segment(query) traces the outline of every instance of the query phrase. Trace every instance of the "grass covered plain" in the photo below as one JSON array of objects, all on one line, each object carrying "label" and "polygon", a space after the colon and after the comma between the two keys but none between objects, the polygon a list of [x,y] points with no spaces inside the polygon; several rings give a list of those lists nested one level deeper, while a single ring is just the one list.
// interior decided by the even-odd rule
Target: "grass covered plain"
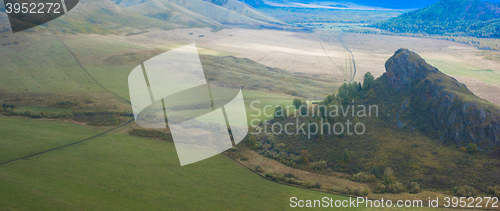
[{"label": "grass covered plain", "polygon": [[95,135],[101,133],[102,130],[90,127],[85,127],[75,124],[69,124],[62,122],[38,119],[29,119],[14,117],[10,117],[0,116],[0,162],[3,162],[22,157],[39,152],[65,145],[71,143],[76,142]]},{"label": "grass covered plain", "polygon": [[97,83],[83,71],[76,60],[73,56],[58,39],[52,38],[45,38],[35,43],[22,44],[0,49],[0,61],[2,64],[2,70],[0,73],[0,90],[4,91],[22,93],[67,93],[96,92],[105,92]]},{"label": "grass covered plain", "polygon": [[[114,133],[104,135],[86,142],[46,153],[30,158],[6,164],[0,166],[0,208],[8,210],[176,210],[281,210],[289,208],[289,199],[293,196],[304,199],[320,199],[325,196],[337,199],[347,199],[344,197],[286,186],[268,181],[241,167],[223,155],[219,155],[191,165],[180,167],[173,143],[134,137],[123,134]],[[62,142],[66,136],[83,138],[86,131],[94,129],[89,127],[52,121],[43,121],[43,124],[37,124],[38,120],[8,117],[0,117],[2,123],[2,134],[15,134],[10,132],[37,134],[30,136],[17,135],[19,141],[24,140],[23,146],[29,146],[39,142],[49,142],[42,138],[44,133],[53,133],[52,140]],[[19,127],[27,124],[31,127]],[[24,154],[20,152],[11,156]],[[3,139],[2,144],[7,143]]]}]

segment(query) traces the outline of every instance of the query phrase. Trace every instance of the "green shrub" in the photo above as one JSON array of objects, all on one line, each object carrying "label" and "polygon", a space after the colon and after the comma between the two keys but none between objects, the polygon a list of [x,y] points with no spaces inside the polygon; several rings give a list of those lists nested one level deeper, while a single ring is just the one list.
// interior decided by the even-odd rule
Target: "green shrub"
[{"label": "green shrub", "polygon": [[254,150],[258,149],[258,145],[257,145],[255,136],[254,135],[250,135],[249,140],[249,145],[252,150]]},{"label": "green shrub", "polygon": [[327,165],[326,161],[319,161],[317,162],[309,163],[308,167],[311,169],[316,170],[320,170],[318,171],[325,170],[327,166]]},{"label": "green shrub", "polygon": [[304,182],[295,177],[294,175],[290,173],[282,174],[271,172],[267,172],[269,173],[266,173],[265,177],[273,181],[279,181],[291,184],[299,185],[308,188],[316,188],[320,189],[321,188],[321,184],[317,182],[308,181]]},{"label": "green shrub", "polygon": [[402,183],[400,182],[396,182],[387,186],[387,192],[390,193],[401,193],[406,191],[406,189]]},{"label": "green shrub", "polygon": [[300,163],[304,164],[308,164],[309,162],[309,158],[308,160],[309,154],[307,150],[302,150],[300,156]]},{"label": "green shrub", "polygon": [[411,182],[409,186],[409,193],[416,194],[416,193],[420,193],[421,191],[420,185],[416,182]]},{"label": "green shrub", "polygon": [[358,196],[363,197],[369,194],[369,190],[368,188],[364,188],[356,187],[358,188],[354,188],[351,192],[351,194]]},{"label": "green shrub", "polygon": [[492,186],[488,187],[488,193],[494,195],[496,197],[500,198],[500,187],[499,185],[495,185],[497,186],[491,187]]},{"label": "green shrub", "polygon": [[274,117],[274,119],[279,120],[277,119],[282,119],[288,117],[288,115],[287,111],[283,105],[280,105],[275,108]]},{"label": "green shrub", "polygon": [[470,143],[467,145],[467,152],[472,154],[477,152],[478,151],[477,146],[476,144]]},{"label": "green shrub", "polygon": [[394,183],[396,178],[394,175],[394,171],[389,167],[387,167],[384,171],[383,180],[386,185],[389,185]]},{"label": "green shrub", "polygon": [[167,141],[173,141],[171,135],[158,130],[146,129],[133,129],[128,132],[131,135],[144,137],[153,138],[158,138]]},{"label": "green shrub", "polygon": [[383,193],[387,192],[387,188],[384,184],[380,183],[376,186],[376,187],[374,191],[374,193]]},{"label": "green shrub", "polygon": [[478,196],[478,195],[480,192],[471,186],[465,185],[463,186],[458,186],[453,189],[454,193],[459,196],[464,197],[473,197]]},{"label": "green shrub", "polygon": [[380,170],[377,166],[373,166],[370,170],[370,173],[378,177],[381,175],[381,171]]},{"label": "green shrub", "polygon": [[298,110],[302,104],[302,100],[297,98],[293,100],[293,104],[296,110]]},{"label": "green shrub", "polygon": [[259,165],[256,165],[255,168],[256,171],[261,173],[265,170]]},{"label": "green shrub", "polygon": [[343,156],[342,155],[342,160],[345,164],[346,163],[350,160],[350,157],[348,149],[344,149]]},{"label": "green shrub", "polygon": [[63,108],[78,107],[82,105],[78,102],[71,100],[69,101],[62,101],[49,103],[49,106],[54,107],[61,107]]},{"label": "green shrub", "polygon": [[357,174],[353,174],[351,177],[351,180],[359,182],[374,182],[376,180],[376,176],[373,174],[372,174],[365,172],[361,172]]},{"label": "green shrub", "polygon": [[356,188],[350,188],[348,187],[342,188],[335,186],[334,186],[332,190],[334,192],[345,194],[350,194],[363,197],[364,196],[368,195],[370,191],[369,189],[365,187],[365,188],[358,187]]},{"label": "green shrub", "polygon": [[4,103],[2,104],[2,108],[6,109],[9,108],[14,108],[17,106],[13,105],[12,105]]},{"label": "green shrub", "polygon": [[318,182],[317,182],[313,185],[313,189],[314,188],[320,189],[322,185]]}]

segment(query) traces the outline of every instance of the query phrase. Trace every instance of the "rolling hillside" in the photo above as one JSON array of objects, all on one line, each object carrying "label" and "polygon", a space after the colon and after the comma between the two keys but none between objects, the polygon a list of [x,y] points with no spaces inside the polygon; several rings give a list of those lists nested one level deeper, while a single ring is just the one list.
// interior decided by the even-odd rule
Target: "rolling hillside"
[{"label": "rolling hillside", "polygon": [[[40,26],[30,29],[30,31],[55,31],[73,33],[96,33],[100,34],[115,33],[139,33],[149,28],[171,29],[175,28],[198,27],[207,27],[217,30],[224,28],[223,24],[249,26],[258,27],[262,25],[268,26],[283,25],[280,21],[276,19],[265,15],[259,12],[242,2],[235,0],[229,0],[219,3],[215,2],[213,3],[201,0],[146,0],[116,0],[112,1],[108,0],[81,0],[78,5],[67,14],[61,17]],[[8,21],[6,14],[0,13],[0,23]],[[2,24],[1,31],[8,31],[7,24]],[[0,12],[5,11],[3,4],[0,0]]]},{"label": "rolling hillside", "polygon": [[[81,67],[78,62],[63,44],[57,38],[40,38],[29,36],[12,36],[13,38],[3,40],[4,47],[0,49],[0,63],[2,63],[2,71],[0,71],[0,90],[8,92],[19,93],[57,93],[68,92],[72,93],[81,92],[105,92]],[[51,54],[46,54],[46,50],[50,50]]]},{"label": "rolling hillside", "polygon": [[218,22],[214,21],[180,6],[168,1],[152,0],[133,6],[127,8],[130,10],[147,16],[166,21],[173,24],[179,24],[185,26],[195,27],[195,26],[199,27],[208,26],[214,28],[223,28],[224,26]]},{"label": "rolling hillside", "polygon": [[73,10],[66,15],[47,24],[49,27],[66,28],[79,33],[109,33],[122,31],[124,27],[130,27],[138,29],[153,28],[171,29],[175,28],[173,25],[167,22],[141,15],[121,7],[108,0],[82,0]]},{"label": "rolling hillside", "polygon": [[[73,9],[67,14],[40,26],[28,30],[31,31],[55,31],[73,33],[97,33],[99,34],[114,33],[137,31],[147,28],[152,28],[171,29],[176,28],[170,23],[136,13],[121,7],[108,0],[81,0],[74,9]],[[0,11],[5,10],[3,3],[0,2]],[[0,21],[2,21],[3,17],[0,17]]]},{"label": "rolling hillside", "polygon": [[[279,23],[278,20],[267,16],[251,8],[242,2],[235,0],[229,0],[218,3],[217,1],[213,3],[201,0],[189,0],[185,1],[175,0],[153,0],[145,1],[127,0],[123,1],[119,0],[114,0],[115,3],[121,6],[128,7],[137,12],[162,19],[173,20],[179,17],[179,13],[181,13],[189,18],[193,18],[196,17],[199,21],[199,15],[222,24],[244,24],[257,25],[273,23]],[[194,12],[195,14],[186,12],[185,9]],[[186,17],[182,17],[182,19],[186,19]]]},{"label": "rolling hillside", "polygon": [[500,38],[500,33],[499,29],[500,25],[500,4],[476,0],[442,0],[430,6],[414,11],[406,13],[395,18],[379,23],[373,25],[374,27],[397,33],[419,33],[441,35],[449,35],[470,36],[486,38]]}]

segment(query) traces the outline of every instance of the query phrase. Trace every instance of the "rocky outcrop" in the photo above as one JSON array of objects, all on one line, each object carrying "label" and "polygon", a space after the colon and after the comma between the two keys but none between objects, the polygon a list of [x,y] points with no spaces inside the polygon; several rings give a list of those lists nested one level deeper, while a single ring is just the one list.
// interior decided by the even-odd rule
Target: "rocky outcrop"
[{"label": "rocky outcrop", "polygon": [[414,81],[419,81],[426,77],[429,72],[438,72],[438,70],[427,63],[417,54],[407,49],[399,49],[385,64],[387,75],[392,87],[398,90],[403,92],[408,90]]},{"label": "rocky outcrop", "polygon": [[455,79],[442,73],[435,68],[425,62],[419,55],[406,49],[400,49],[386,63],[387,76],[390,84],[397,91],[408,96],[409,104],[412,120],[407,120],[416,124],[420,124],[422,132],[432,133],[433,136],[437,135],[440,140],[453,142],[458,146],[463,146],[469,143],[474,143],[478,145],[481,150],[491,150],[500,145],[500,108],[493,104],[487,102],[474,95],[466,86]]}]

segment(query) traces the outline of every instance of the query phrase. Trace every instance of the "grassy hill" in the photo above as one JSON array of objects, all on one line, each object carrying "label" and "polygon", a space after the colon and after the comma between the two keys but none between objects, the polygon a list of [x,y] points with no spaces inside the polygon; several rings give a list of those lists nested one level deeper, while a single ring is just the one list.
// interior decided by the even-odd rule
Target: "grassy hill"
[{"label": "grassy hill", "polygon": [[[95,0],[81,0],[78,5],[67,14],[50,22],[29,30],[42,32],[51,31],[55,31],[73,33],[95,33],[99,34],[116,33],[140,33],[149,28],[171,29],[175,28],[196,27],[208,27],[218,30],[224,28],[223,24],[240,25],[257,27],[276,23],[281,24],[279,20],[265,15],[259,12],[240,1],[234,0],[229,0],[222,3],[213,3],[200,0],[177,1],[161,0],[151,0],[147,1],[141,0],[124,0],[126,1],[116,0],[112,1],[108,0],[101,1]],[[1,13],[0,14],[0,23],[8,21],[5,14]],[[6,11],[2,3],[0,6],[0,12]],[[0,29],[3,31],[9,30],[4,27]],[[8,25],[2,24],[3,27]]]},{"label": "grassy hill", "polygon": [[223,25],[215,21],[198,14],[169,1],[150,0],[141,4],[127,7],[132,11],[154,18],[166,21],[173,24],[179,24],[183,26],[196,27],[201,27],[205,26],[215,28],[223,28]]},{"label": "grassy hill", "polygon": [[372,26],[392,32],[401,33],[419,33],[441,35],[449,35],[470,36],[486,38],[496,38],[500,37],[498,29],[500,26],[500,12],[499,14],[500,5],[496,3],[476,0],[441,0],[429,6],[415,11],[409,12],[392,19],[380,23],[374,24]]},{"label": "grassy hill", "polygon": [[243,15],[247,16],[254,19],[266,22],[275,23],[281,22],[280,21],[274,18],[267,16],[252,8],[248,7],[248,5],[247,5],[241,1],[235,0],[226,0],[224,4],[220,5],[220,6]]},{"label": "grassy hill", "polygon": [[[105,91],[80,67],[78,62],[63,44],[62,42],[54,37],[42,37],[37,38],[30,36],[14,36],[10,38],[3,39],[5,46],[0,49],[0,61],[2,64],[2,71],[0,71],[0,90],[5,92],[28,93],[52,93],[103,92]],[[48,49],[52,54],[46,54]]]},{"label": "grassy hill", "polygon": [[[238,13],[208,2],[200,0],[172,0],[171,2],[204,16],[210,19],[218,22],[224,24],[245,24],[256,25],[265,24],[265,22],[254,19]],[[160,0],[163,1],[168,1],[166,0]]]},{"label": "grassy hill", "polygon": [[[36,31],[45,32],[49,30],[53,32],[55,31],[73,33],[96,33],[100,34],[136,31],[148,28],[152,28],[171,29],[176,28],[170,23],[136,13],[119,6],[108,0],[81,0],[76,7],[63,16],[40,26],[29,30],[30,31]],[[0,11],[5,11],[3,3],[0,6]],[[0,21],[2,21],[2,16],[0,13]]]},{"label": "grassy hill", "polygon": [[152,28],[171,29],[175,28],[173,25],[167,22],[141,15],[121,7],[108,0],[99,1],[97,0],[82,0],[75,8],[66,15],[47,24],[48,27],[58,28],[67,29],[74,32],[83,33],[110,33],[123,31],[124,27],[129,27],[139,29]]},{"label": "grassy hill", "polygon": [[[257,25],[271,23],[278,23],[278,20],[267,16],[249,7],[242,2],[235,0],[229,0],[221,2],[213,2],[215,3],[199,0],[178,1],[162,0],[139,1],[131,0],[126,0],[124,1],[118,0],[113,1],[120,6],[131,7],[132,10],[154,17],[167,20],[175,20],[175,18],[180,18],[179,13],[183,14],[182,19],[193,18],[200,20],[200,15],[213,21],[224,24],[244,24]],[[188,13],[186,9],[192,12],[193,13]],[[207,20],[202,20],[202,22],[207,22]]]},{"label": "grassy hill", "polygon": [[[223,155],[219,155],[201,162],[184,167],[180,167],[173,143],[134,137],[118,133],[104,135],[86,142],[11,163],[0,165],[0,205],[3,209],[26,210],[64,210],[85,209],[108,210],[234,210],[283,210],[289,208],[289,201],[292,196],[305,199],[320,199],[325,196],[335,199],[348,199],[345,197],[286,186],[266,180],[243,168]],[[1,150],[10,152],[0,154],[0,160],[4,161],[65,143],[91,136],[98,130],[84,126],[44,120],[35,120],[0,116]]]}]

